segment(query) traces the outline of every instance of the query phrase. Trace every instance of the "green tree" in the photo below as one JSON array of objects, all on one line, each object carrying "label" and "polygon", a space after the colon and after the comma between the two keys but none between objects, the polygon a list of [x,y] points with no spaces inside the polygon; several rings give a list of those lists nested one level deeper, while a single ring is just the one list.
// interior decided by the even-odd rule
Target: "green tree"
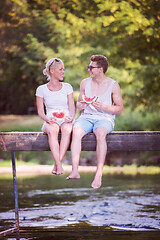
[{"label": "green tree", "polygon": [[121,87],[125,104],[133,108],[138,106],[142,109],[156,110],[160,105],[160,98],[158,91],[160,87],[159,74],[160,64],[158,56],[159,50],[159,42],[160,30],[159,26],[160,10],[160,4],[158,0],[128,0],[123,1],[117,0],[71,0],[13,0],[7,0],[1,2],[0,16],[0,27],[1,31],[0,40],[0,50],[2,54],[0,62],[0,86],[1,90],[0,101],[0,113],[7,113],[26,114],[29,106],[35,106],[35,90],[38,85],[46,81],[42,73],[45,61],[54,56],[62,58],[66,68],[65,81],[70,82],[73,86],[75,90],[79,89],[79,85],[82,79],[88,76],[87,67],[91,54],[103,54],[108,57],[110,65],[107,75],[118,81]]}]

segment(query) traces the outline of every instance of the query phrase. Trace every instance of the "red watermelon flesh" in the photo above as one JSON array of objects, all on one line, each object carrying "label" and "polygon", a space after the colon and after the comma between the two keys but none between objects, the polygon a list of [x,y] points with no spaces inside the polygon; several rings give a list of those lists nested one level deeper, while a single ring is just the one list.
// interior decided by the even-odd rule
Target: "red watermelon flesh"
[{"label": "red watermelon flesh", "polygon": [[82,95],[82,97],[83,101],[84,101],[89,104],[90,104],[96,101],[98,97],[96,96],[95,96],[91,98],[87,97],[86,95]]},{"label": "red watermelon flesh", "polygon": [[53,117],[55,117],[58,122],[59,119],[59,121],[64,119],[65,115],[65,112],[61,111],[63,112],[54,112],[52,113]]}]

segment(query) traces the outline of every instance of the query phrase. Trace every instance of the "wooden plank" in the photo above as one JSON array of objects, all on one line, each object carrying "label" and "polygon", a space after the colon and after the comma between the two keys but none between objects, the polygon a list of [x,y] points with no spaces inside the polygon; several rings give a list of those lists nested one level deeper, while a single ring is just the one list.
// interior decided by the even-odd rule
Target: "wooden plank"
[{"label": "wooden plank", "polygon": [[[108,151],[160,151],[160,132],[143,132],[139,131],[141,132],[112,132],[111,134],[107,135],[106,139],[108,148]],[[88,151],[88,148],[91,152],[96,150],[96,139],[95,137],[92,133],[90,136],[88,135],[83,138],[82,145],[82,150],[84,151]]]},{"label": "wooden plank", "polygon": [[11,228],[7,230],[0,232],[0,237],[4,237],[9,234],[16,233],[14,232],[19,232],[19,228],[15,227],[13,228]]},{"label": "wooden plank", "polygon": [[108,142],[109,140],[108,146],[111,150],[115,148],[114,145],[116,145],[117,151],[123,149],[123,151],[157,151],[155,150],[159,151],[160,149],[160,134],[156,132],[133,132],[131,135],[130,133],[124,134],[117,134],[112,136],[108,136]]},{"label": "wooden plank", "polygon": [[[117,132],[113,132],[107,135],[106,139],[108,147],[108,151],[160,151],[160,131],[119,131]],[[3,151],[49,151],[50,149],[48,143],[48,136],[41,132],[0,132],[0,145]],[[96,137],[92,132],[83,137],[82,142],[82,151],[96,151]],[[60,133],[59,135],[59,141],[60,139]],[[69,149],[70,151],[70,146]]]}]

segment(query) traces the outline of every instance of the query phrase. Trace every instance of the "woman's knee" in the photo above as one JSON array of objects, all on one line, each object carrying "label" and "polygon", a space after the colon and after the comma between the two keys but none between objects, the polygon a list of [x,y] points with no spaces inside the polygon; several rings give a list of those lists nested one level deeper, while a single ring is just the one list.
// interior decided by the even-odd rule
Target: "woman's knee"
[{"label": "woman's knee", "polygon": [[47,126],[46,125],[45,132],[45,133],[51,136],[53,135],[57,135],[59,132],[59,126],[56,124],[51,124]]},{"label": "woman's knee", "polygon": [[64,124],[61,126],[61,130],[62,134],[65,134],[70,135],[72,131],[73,126],[70,122],[69,124]]}]

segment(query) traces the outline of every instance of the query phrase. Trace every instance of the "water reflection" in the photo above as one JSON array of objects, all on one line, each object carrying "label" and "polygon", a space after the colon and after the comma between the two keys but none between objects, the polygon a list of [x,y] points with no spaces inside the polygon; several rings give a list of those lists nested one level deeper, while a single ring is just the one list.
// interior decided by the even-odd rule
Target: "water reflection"
[{"label": "water reflection", "polygon": [[[93,174],[82,174],[80,180],[70,181],[65,181],[65,176],[41,176],[25,178],[23,177],[18,178],[19,203],[20,213],[20,226],[25,228],[28,227],[42,227],[46,229],[51,229],[61,227],[73,227],[82,224],[86,226],[99,227],[103,227],[103,229],[118,230],[130,230],[134,231],[155,230],[160,230],[160,224],[159,220],[160,212],[160,208],[159,175],[155,176],[129,176],[117,175],[113,176],[105,175],[103,178],[103,184],[102,188],[95,190],[89,187]],[[10,180],[1,180],[0,183],[1,191],[0,222],[2,225],[14,223],[14,218],[13,201],[11,204],[11,195],[13,188],[6,192],[4,187],[11,184]]]}]

